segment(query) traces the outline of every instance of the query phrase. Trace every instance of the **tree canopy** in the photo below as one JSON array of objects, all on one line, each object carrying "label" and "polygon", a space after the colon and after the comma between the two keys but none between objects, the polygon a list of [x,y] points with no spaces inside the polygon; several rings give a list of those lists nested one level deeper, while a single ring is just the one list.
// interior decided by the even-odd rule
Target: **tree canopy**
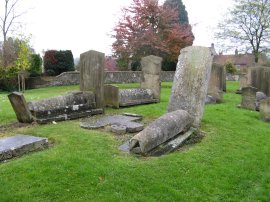
[{"label": "tree canopy", "polygon": [[247,49],[244,51],[250,51],[254,54],[255,58],[255,62],[258,62],[259,53],[268,51],[270,32],[270,0],[234,0],[234,6],[229,10],[228,14],[224,20],[218,25],[218,30],[216,36],[218,39],[227,40],[235,47],[239,49]]},{"label": "tree canopy", "polygon": [[149,55],[154,55],[162,57],[169,61],[176,61],[179,54],[180,49],[187,46],[192,45],[194,38],[189,24],[179,24],[178,19],[177,10],[165,6],[159,5],[158,0],[133,0],[131,5],[122,9],[122,17],[115,27],[113,37],[116,39],[112,46],[115,55],[123,65],[127,66],[130,61],[139,61],[143,57]]},{"label": "tree canopy", "polygon": [[176,9],[178,17],[179,23],[180,24],[188,24],[189,22],[188,16],[188,12],[186,11],[185,6],[182,1],[183,0],[167,0],[164,2],[164,6],[166,6],[170,9]]}]

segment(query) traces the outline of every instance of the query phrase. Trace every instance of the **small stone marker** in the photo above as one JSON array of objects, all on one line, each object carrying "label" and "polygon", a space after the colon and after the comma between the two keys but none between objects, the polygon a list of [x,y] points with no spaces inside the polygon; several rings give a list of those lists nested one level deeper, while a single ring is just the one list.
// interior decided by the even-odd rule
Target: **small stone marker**
[{"label": "small stone marker", "polygon": [[46,138],[37,137],[26,135],[16,135],[18,136],[9,137],[0,139],[0,161],[2,161],[13,158],[14,157],[20,156],[26,153],[34,151],[43,149],[48,147],[48,139]]},{"label": "small stone marker", "polygon": [[151,56],[144,57],[141,59],[142,73],[141,85],[141,89],[151,89],[153,93],[154,97],[154,99],[160,100],[161,83],[160,76],[161,74],[162,58],[156,56],[150,55]]},{"label": "small stone marker", "polygon": [[123,134],[127,132],[131,133],[138,132],[142,130],[143,130],[144,125],[140,123],[135,122],[138,121],[139,121],[143,118],[141,116],[137,116],[119,115],[115,115],[113,116],[106,116],[97,120],[93,120],[92,118],[86,119],[83,120],[80,125],[82,128],[89,129],[95,129],[102,128],[108,125],[111,125],[111,131],[118,134]]},{"label": "small stone marker", "polygon": [[258,91],[257,93],[256,91],[256,111],[260,111],[260,102],[268,97],[262,92]]},{"label": "small stone marker", "polygon": [[261,100],[260,105],[260,116],[262,120],[266,122],[270,122],[270,98],[265,99]]},{"label": "small stone marker", "polygon": [[14,92],[10,94],[9,93],[8,97],[18,120],[19,122],[24,123],[30,123],[33,121],[33,117],[28,107],[25,99],[22,93],[16,92]]},{"label": "small stone marker", "polygon": [[247,109],[254,110],[255,112],[256,108],[256,92],[258,91],[257,88],[256,88],[249,86],[250,87],[246,87],[242,88],[242,96],[241,107]]},{"label": "small stone marker", "polygon": [[170,112],[181,109],[186,111],[195,118],[193,125],[196,127],[198,127],[203,114],[205,101],[207,93],[208,84],[210,77],[213,58],[210,48],[205,47],[201,47],[191,46],[181,50],[181,53],[179,57],[174,79],[170,100],[168,108],[168,112]]}]

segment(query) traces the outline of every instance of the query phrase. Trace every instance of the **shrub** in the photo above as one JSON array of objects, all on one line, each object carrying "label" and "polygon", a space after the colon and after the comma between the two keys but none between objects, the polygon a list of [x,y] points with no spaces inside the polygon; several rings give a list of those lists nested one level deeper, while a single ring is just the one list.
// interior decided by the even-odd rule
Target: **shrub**
[{"label": "shrub", "polygon": [[73,71],[74,71],[74,60],[72,52],[69,50],[64,51],[48,50],[50,51],[46,51],[44,57],[44,66],[45,72],[46,74],[50,74],[54,73],[54,75],[58,75],[62,73],[62,72]]},{"label": "shrub", "polygon": [[31,54],[30,62],[30,66],[29,71],[32,77],[33,76],[37,76],[41,74],[42,59],[39,54]]},{"label": "shrub", "polygon": [[226,72],[231,74],[235,74],[237,71],[236,67],[235,66],[232,62],[226,62],[225,64]]}]

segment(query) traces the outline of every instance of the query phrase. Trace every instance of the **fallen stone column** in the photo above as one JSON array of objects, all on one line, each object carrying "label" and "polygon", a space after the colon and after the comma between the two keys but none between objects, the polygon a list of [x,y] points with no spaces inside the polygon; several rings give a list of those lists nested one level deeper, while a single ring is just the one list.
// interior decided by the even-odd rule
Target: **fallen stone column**
[{"label": "fallen stone column", "polygon": [[150,124],[149,126],[139,133],[132,138],[129,143],[129,148],[130,152],[136,153],[139,154],[146,154],[153,149],[159,145],[174,137],[180,133],[189,129],[192,124],[194,120],[194,118],[187,112],[183,110],[178,110],[171,112],[164,115],[159,118]]}]

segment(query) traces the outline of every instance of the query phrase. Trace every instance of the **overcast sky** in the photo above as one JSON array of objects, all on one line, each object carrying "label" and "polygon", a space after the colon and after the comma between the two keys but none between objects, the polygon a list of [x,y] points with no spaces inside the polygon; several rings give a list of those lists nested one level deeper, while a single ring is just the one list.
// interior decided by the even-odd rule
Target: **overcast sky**
[{"label": "overcast sky", "polygon": [[[60,50],[72,50],[74,57],[79,57],[80,53],[90,50],[95,50],[106,53],[108,56],[111,52],[111,45],[113,40],[110,36],[113,27],[119,18],[121,7],[129,5],[132,0],[20,0],[19,9],[23,10],[28,9],[27,13],[22,19],[25,24],[23,32],[27,34],[32,34],[31,44],[36,51],[40,53],[44,50],[53,49]],[[217,23],[223,16],[227,8],[231,4],[232,0],[182,0],[185,5],[189,15],[190,22],[193,26],[193,32],[195,36],[194,45],[209,46],[213,41],[213,31]]]}]

